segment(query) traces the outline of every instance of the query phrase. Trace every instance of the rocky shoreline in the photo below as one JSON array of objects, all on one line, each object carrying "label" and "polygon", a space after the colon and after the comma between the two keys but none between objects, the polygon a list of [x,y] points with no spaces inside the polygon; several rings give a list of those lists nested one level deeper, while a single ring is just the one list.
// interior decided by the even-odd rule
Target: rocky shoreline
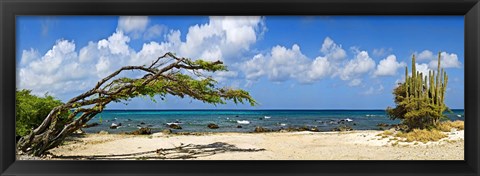
[{"label": "rocky shoreline", "polygon": [[[260,126],[249,126],[253,130],[249,132],[259,133],[266,132],[296,132],[305,131],[316,132],[339,131],[352,131],[355,129],[351,127],[356,125],[356,123],[352,122],[354,120],[348,119],[333,120],[321,121],[314,121],[323,124],[333,124],[337,126],[331,126],[330,130],[324,130],[320,129],[318,125],[291,126],[284,126],[277,128],[272,128]],[[151,127],[154,125],[149,125],[143,122],[137,125],[138,130],[127,132],[121,132],[118,134],[150,134],[154,131]],[[164,124],[166,128],[160,131],[178,132],[182,133],[184,132],[178,131],[183,129],[182,125],[183,123],[179,121]],[[204,127],[208,129],[214,130],[218,129],[222,127],[215,123],[210,123]],[[382,130],[389,127],[395,127],[399,125],[391,125],[382,123],[377,125],[379,130]],[[122,127],[122,123],[112,123],[109,128],[114,130]],[[94,127],[100,125],[95,122],[93,123],[84,125],[83,129]],[[97,133],[102,134],[108,134],[109,132],[102,130]],[[240,123],[236,128],[244,128]],[[77,133],[80,134],[84,132],[80,129]],[[150,131],[147,133],[137,131],[139,131]]]}]

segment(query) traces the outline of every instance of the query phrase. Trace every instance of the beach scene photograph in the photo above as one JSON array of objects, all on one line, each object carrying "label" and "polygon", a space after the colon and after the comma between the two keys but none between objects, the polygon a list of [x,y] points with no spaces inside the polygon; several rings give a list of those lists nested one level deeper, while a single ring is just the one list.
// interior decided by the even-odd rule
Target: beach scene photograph
[{"label": "beach scene photograph", "polygon": [[464,160],[464,60],[464,16],[16,16],[16,160]]}]

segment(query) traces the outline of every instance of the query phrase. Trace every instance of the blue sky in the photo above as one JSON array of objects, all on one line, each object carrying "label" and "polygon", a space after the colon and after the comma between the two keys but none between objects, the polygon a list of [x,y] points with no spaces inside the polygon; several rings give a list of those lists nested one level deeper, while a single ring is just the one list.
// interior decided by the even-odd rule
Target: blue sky
[{"label": "blue sky", "polygon": [[205,108],[242,109],[384,109],[388,106],[393,106],[392,90],[398,82],[403,81],[405,65],[411,68],[411,57],[414,53],[417,57],[417,68],[421,71],[435,70],[438,51],[442,53],[442,65],[449,75],[446,103],[451,108],[464,108],[464,16],[277,16],[255,17],[161,16],[140,17],[92,16],[19,16],[17,20],[17,87],[21,89],[31,89],[36,95],[42,95],[47,92],[65,101],[89,89],[102,77],[125,65],[142,65],[169,51],[183,57],[200,58],[207,60],[222,60],[229,68],[229,72],[218,72],[211,75],[218,81],[220,86],[239,88],[247,90],[260,104],[255,107],[230,103],[216,106],[205,104],[188,98],[182,99],[170,96],[164,101],[152,102],[147,99],[135,98],[126,105],[121,103],[107,105],[108,109],[201,109]]}]

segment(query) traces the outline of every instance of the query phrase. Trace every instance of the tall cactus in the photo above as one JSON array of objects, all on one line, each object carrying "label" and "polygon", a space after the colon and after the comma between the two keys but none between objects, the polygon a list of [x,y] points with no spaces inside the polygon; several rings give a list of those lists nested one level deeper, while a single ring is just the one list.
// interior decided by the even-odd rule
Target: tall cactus
[{"label": "tall cactus", "polygon": [[[408,71],[408,67],[405,67],[405,83],[409,82]],[[406,97],[408,100],[410,92],[408,85],[409,87],[409,84],[405,84]]]},{"label": "tall cactus", "polygon": [[[398,118],[403,120],[405,124],[412,128],[424,128],[438,125],[440,118],[444,117],[443,112],[449,108],[444,104],[446,88],[448,81],[448,76],[444,69],[441,66],[441,54],[439,51],[438,55],[437,70],[431,70],[426,74],[417,71],[415,63],[415,55],[412,56],[412,71],[410,77],[408,67],[405,67],[405,82],[402,84],[403,88],[394,90],[394,94],[403,94],[404,97],[402,102],[396,102],[398,106],[394,109],[390,108],[387,111],[392,119]],[[398,92],[398,90],[402,90],[403,92]]]}]

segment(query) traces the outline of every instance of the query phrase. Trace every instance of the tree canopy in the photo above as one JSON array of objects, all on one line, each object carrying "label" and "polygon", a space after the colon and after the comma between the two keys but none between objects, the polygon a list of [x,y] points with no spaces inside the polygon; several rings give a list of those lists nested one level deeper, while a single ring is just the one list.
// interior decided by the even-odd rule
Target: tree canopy
[{"label": "tree canopy", "polygon": [[[39,126],[33,130],[27,135],[21,138],[17,145],[18,150],[28,154],[41,155],[46,151],[59,145],[67,136],[83,126],[97,114],[101,112],[109,103],[126,101],[134,97],[145,96],[149,97],[155,101],[155,95],[163,98],[167,95],[177,96],[182,98],[187,96],[205,103],[214,104],[225,104],[227,100],[236,103],[248,103],[253,106],[257,103],[245,90],[221,87],[216,86],[217,82],[210,76],[204,76],[205,72],[227,71],[226,66],[220,61],[213,62],[201,60],[193,60],[188,58],[178,57],[174,54],[169,52],[158,58],[149,65],[137,66],[125,66],[121,68],[102,79],[91,89],[52,109]],[[124,71],[141,71],[144,75],[138,78],[122,77],[118,76]],[[58,128],[59,119],[65,119],[65,124]]]}]

